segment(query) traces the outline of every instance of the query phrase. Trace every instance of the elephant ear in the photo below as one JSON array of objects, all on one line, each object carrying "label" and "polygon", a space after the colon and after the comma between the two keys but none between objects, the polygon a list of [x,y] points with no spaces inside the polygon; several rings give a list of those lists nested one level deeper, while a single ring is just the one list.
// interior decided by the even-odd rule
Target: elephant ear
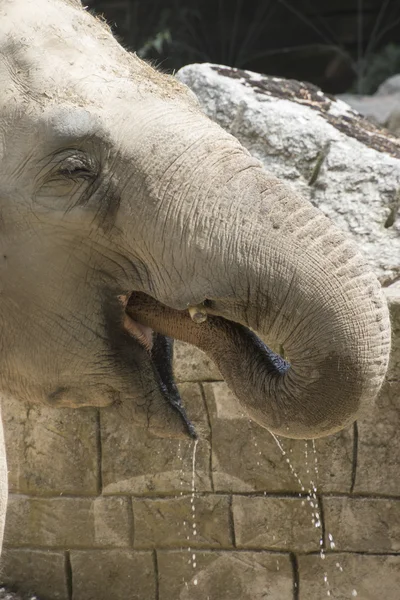
[{"label": "elephant ear", "polygon": [[163,395],[173,409],[179,413],[186,425],[190,436],[197,439],[197,435],[193,425],[186,414],[179,391],[174,379],[173,370],[173,351],[174,339],[153,331],[153,343],[150,351],[150,355],[155,372],[155,376]]}]

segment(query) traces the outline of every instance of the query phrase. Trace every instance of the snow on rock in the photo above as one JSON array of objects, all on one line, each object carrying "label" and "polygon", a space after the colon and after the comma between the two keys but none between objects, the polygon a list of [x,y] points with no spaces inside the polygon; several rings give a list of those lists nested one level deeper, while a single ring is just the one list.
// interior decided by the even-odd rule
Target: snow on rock
[{"label": "snow on rock", "polygon": [[331,218],[343,229],[348,231],[363,250],[384,285],[388,285],[400,278],[400,140],[368,122],[343,101],[326,95],[313,85],[211,64],[194,64],[183,67],[176,76],[193,90],[206,114],[238,138],[245,147],[270,171],[287,182]]}]

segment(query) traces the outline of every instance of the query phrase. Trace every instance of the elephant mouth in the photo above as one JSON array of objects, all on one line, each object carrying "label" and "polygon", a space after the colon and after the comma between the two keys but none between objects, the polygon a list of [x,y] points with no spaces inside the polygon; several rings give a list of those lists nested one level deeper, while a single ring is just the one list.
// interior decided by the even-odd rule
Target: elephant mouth
[{"label": "elephant mouth", "polygon": [[125,296],[120,296],[119,299],[125,309],[125,313],[123,325],[125,330],[145,349],[152,367],[155,382],[165,400],[170,406],[175,411],[179,414],[184,423],[187,434],[194,439],[198,438],[194,426],[187,416],[179,390],[174,379],[173,366],[173,347],[174,339],[155,330],[136,319],[131,316],[133,306],[137,306],[132,294],[131,297]]},{"label": "elephant mouth", "polygon": [[[215,363],[229,386],[241,402],[253,394],[265,400],[275,382],[282,381],[290,368],[289,363],[265,345],[255,333],[245,326],[205,309],[201,315],[191,310],[174,310],[142,292],[133,292],[125,303],[125,326],[146,350],[154,368],[156,377],[159,381],[165,398],[174,410],[178,411],[185,422],[188,434],[196,438],[195,429],[187,417],[174,378],[172,365],[173,351],[173,340],[177,339],[195,346],[205,352]],[[274,414],[272,418],[273,428],[282,427],[281,416],[278,411],[271,409]]]}]

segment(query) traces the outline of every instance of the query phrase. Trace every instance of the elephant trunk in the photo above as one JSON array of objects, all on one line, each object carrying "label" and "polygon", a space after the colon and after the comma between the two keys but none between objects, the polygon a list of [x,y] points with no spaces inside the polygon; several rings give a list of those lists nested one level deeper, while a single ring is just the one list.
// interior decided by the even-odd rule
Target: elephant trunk
[{"label": "elephant trunk", "polygon": [[[152,291],[158,302],[140,295],[133,298],[129,309],[134,318],[167,335],[195,344],[211,356],[250,418],[274,433],[293,438],[315,438],[338,431],[353,421],[364,408],[371,404],[380,388],[386,371],[390,347],[390,327],[387,306],[378,282],[353,243],[317,209],[260,168],[260,164],[237,147],[232,160],[238,164],[231,170],[224,164],[213,184],[196,191],[196,200],[188,195],[171,222],[173,245],[168,249],[163,244],[163,260],[168,255],[170,264],[182,266],[166,297]],[[202,301],[209,317],[202,325],[192,322],[185,307]],[[270,346],[284,354],[285,359],[270,350]]]}]

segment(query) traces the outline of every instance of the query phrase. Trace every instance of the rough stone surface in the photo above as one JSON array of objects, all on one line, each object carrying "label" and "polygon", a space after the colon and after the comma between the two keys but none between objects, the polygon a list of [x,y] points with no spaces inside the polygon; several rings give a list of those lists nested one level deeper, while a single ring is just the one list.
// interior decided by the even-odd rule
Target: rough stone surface
[{"label": "rough stone surface", "polygon": [[175,499],[147,500],[133,500],[134,528],[134,547],[139,549],[158,548],[174,548],[179,549],[189,545],[194,548],[230,548],[233,544],[230,528],[230,515],[229,498],[224,496],[188,497],[183,496]]},{"label": "rough stone surface", "polygon": [[200,381],[206,381],[221,380],[222,378],[216,366],[207,355],[197,348],[183,342],[175,341],[174,346],[174,373],[176,380],[181,382]]},{"label": "rough stone surface", "polygon": [[[120,493],[138,495],[158,494],[159,490],[171,494],[182,491],[190,491],[192,487],[192,468],[194,444],[192,440],[182,440],[158,438],[143,428],[134,426],[130,421],[113,409],[107,409],[101,412],[102,447],[102,466],[103,494]],[[194,383],[188,383],[179,385],[183,400],[189,416],[194,423],[201,437],[198,443],[196,453],[196,489],[201,490],[211,490],[210,471],[210,450],[208,421],[200,386]]]},{"label": "rough stone surface", "polygon": [[400,438],[399,434],[400,426],[400,282],[387,289],[387,294],[390,310],[392,326],[392,350],[387,379],[375,404],[370,410],[358,423],[358,436],[357,467],[354,491],[361,494],[384,494],[400,497],[400,479],[399,475],[400,455]]},{"label": "rough stone surface", "polygon": [[[355,598],[359,600],[397,600],[399,596],[400,582],[400,556],[373,556],[353,554],[338,554],[328,555],[323,562],[319,556],[299,556],[298,560],[300,585],[299,590],[299,600],[315,600],[327,597],[327,590],[331,591],[330,597],[334,600],[349,600]],[[328,577],[328,586],[324,581],[325,572]]]},{"label": "rough stone surface", "polygon": [[69,600],[66,576],[66,569],[65,565],[66,559],[64,552],[44,551],[29,551],[21,549],[15,550],[5,549],[2,556],[1,572],[0,579],[2,584],[10,584],[14,588],[30,597],[32,593],[37,594],[41,600]]},{"label": "rough stone surface", "polygon": [[[287,453],[284,457],[273,437],[264,429],[245,418],[238,401],[224,382],[204,383],[205,395],[209,410],[212,434],[212,471],[215,490],[239,492],[261,491],[276,492],[300,492],[302,483],[306,490],[310,488],[311,479],[321,491],[350,491],[352,474],[353,428],[330,437],[316,441],[318,475],[315,471],[315,460],[312,443],[299,440],[280,439],[281,448]],[[297,474],[295,478],[285,459],[290,460]]]},{"label": "rough stone surface", "polygon": [[298,498],[252,497],[234,496],[232,504],[233,515],[237,547],[257,549],[315,551],[319,549],[321,530],[311,525],[311,513],[307,503]]},{"label": "rough stone surface", "polygon": [[400,94],[398,93],[389,93],[369,95],[345,94],[338,95],[338,98],[346,103],[358,112],[377,124],[386,125],[392,114],[398,109]]},{"label": "rough stone surface", "polygon": [[371,553],[400,552],[400,501],[388,499],[325,497],[323,502],[326,532],[331,532],[334,538],[334,542],[338,551],[366,552]]},{"label": "rough stone surface", "polygon": [[400,94],[400,74],[397,74],[390,77],[380,85],[376,93],[376,96],[384,96],[392,94]]},{"label": "rough stone surface", "polygon": [[88,495],[98,493],[98,467],[96,445],[97,410],[87,409],[74,410],[66,409],[53,409],[25,404],[2,398],[2,411],[5,433],[9,474],[9,487],[11,492],[42,494],[54,494],[58,493]]},{"label": "rough stone surface", "polygon": [[292,571],[289,556],[277,553],[271,554],[264,552],[257,553],[245,552],[195,552],[196,565],[194,569],[192,561],[188,561],[188,552],[177,553],[157,552],[160,582],[159,587],[159,600],[293,600],[293,592]]},{"label": "rough stone surface", "polygon": [[396,381],[386,381],[376,402],[369,412],[358,424],[359,437],[357,459],[357,472],[354,491],[363,494],[384,494],[396,496],[400,496],[400,434],[400,379]]},{"label": "rough stone surface", "polygon": [[370,96],[366,95],[347,94],[343,94],[338,97],[360,113],[375,123],[386,126],[388,130],[398,136],[400,135],[400,74],[391,77],[381,84],[376,93]]},{"label": "rough stone surface", "polygon": [[391,142],[382,130],[375,130],[372,124],[361,121],[345,103],[326,96],[312,86],[215,65],[204,64],[185,66],[176,75],[194,91],[206,113],[223,127],[234,134],[267,169],[288,182],[346,231],[350,233],[363,250],[379,276],[390,281],[399,274],[400,238],[399,200],[400,178],[400,143],[395,137]]},{"label": "rough stone surface", "polygon": [[156,600],[156,581],[153,555],[149,553],[124,550],[112,550],[108,551],[71,551],[71,559],[73,590],[73,600]]},{"label": "rough stone surface", "polygon": [[25,546],[74,548],[91,547],[124,547],[130,545],[130,508],[128,499],[119,497],[113,498],[54,498],[48,499],[31,497],[19,495],[11,495],[9,499],[5,537],[5,542],[7,546],[21,547]]}]

